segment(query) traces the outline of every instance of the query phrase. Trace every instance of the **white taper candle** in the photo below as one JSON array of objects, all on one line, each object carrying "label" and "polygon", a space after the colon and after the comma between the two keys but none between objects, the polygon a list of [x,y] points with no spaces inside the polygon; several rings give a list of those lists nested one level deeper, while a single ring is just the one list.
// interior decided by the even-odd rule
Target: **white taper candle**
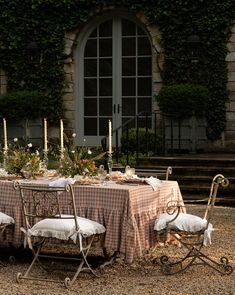
[{"label": "white taper candle", "polygon": [[48,119],[44,118],[44,152],[47,153],[48,152],[48,148],[47,135],[47,120]]},{"label": "white taper candle", "polygon": [[108,150],[110,155],[111,153],[112,155],[112,124],[110,119],[109,122],[109,135],[108,139],[110,140],[108,140],[109,146],[109,150]]},{"label": "white taper candle", "polygon": [[60,119],[60,141],[61,145],[60,143],[61,149],[61,153],[65,152],[64,151],[64,139],[63,134],[64,132],[63,121],[64,120]]},{"label": "white taper candle", "polygon": [[8,148],[7,139],[7,131],[6,120],[7,119],[3,118],[3,125],[4,139],[4,149],[6,152]]}]

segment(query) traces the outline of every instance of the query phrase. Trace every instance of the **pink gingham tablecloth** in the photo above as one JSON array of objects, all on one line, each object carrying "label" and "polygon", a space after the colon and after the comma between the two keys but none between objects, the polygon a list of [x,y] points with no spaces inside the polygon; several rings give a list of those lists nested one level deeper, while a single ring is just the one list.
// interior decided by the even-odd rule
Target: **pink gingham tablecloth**
[{"label": "pink gingham tablecloth", "polygon": [[[150,185],[133,185],[110,183],[103,185],[74,185],[77,213],[80,216],[94,220],[102,224],[106,227],[106,232],[102,246],[109,250],[117,251],[121,253],[127,263],[131,263],[133,259],[142,255],[143,251],[155,245],[157,241],[157,237],[156,233],[153,229],[155,220],[161,212],[165,212],[166,208],[168,202],[174,200],[183,201],[177,181],[162,181],[161,185],[154,191]],[[15,219],[15,230],[10,242],[17,246],[23,243],[23,235],[19,228],[23,225],[23,220],[20,196],[19,191],[14,190],[12,181],[0,181],[0,210],[11,216]],[[45,185],[48,181],[40,181]]]}]

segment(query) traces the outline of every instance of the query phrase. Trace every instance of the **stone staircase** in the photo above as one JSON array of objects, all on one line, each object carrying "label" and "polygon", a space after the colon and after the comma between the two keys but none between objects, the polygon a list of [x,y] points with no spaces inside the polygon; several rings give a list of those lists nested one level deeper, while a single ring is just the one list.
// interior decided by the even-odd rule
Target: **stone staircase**
[{"label": "stone staircase", "polygon": [[220,188],[217,195],[219,203],[227,204],[231,205],[231,204],[235,205],[235,154],[212,154],[186,155],[144,158],[140,158],[136,164],[136,168],[161,169],[171,166],[173,171],[168,180],[177,180],[179,184],[182,193],[185,200],[195,200],[199,201],[206,198],[209,195],[211,182],[214,176],[219,173],[222,174],[229,179],[230,183],[229,187],[225,188]]}]

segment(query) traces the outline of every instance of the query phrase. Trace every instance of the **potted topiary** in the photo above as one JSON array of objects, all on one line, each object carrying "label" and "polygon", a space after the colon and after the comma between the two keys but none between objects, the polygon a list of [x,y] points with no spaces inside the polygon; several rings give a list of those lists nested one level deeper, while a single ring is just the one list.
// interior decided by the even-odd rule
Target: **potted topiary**
[{"label": "potted topiary", "polygon": [[[164,116],[167,118],[166,123],[168,127],[168,131],[166,130],[164,131],[169,133],[169,124],[171,124],[171,130],[170,132],[174,131],[173,135],[176,139],[175,142],[179,142],[179,138],[175,136],[177,129],[177,136],[185,139],[185,143],[186,149],[190,150],[194,152],[197,148],[196,145],[200,138],[201,142],[206,140],[206,127],[205,114],[207,110],[207,103],[209,99],[210,94],[207,88],[201,85],[187,84],[177,84],[173,85],[164,85],[156,97],[157,102],[161,111],[162,111]],[[173,136],[168,134],[168,137]]]},{"label": "potted topiary", "polygon": [[197,118],[204,117],[206,110],[209,97],[209,92],[206,87],[201,85],[185,84],[177,84],[175,85],[167,85],[163,86],[159,93],[156,97],[158,104],[163,113],[168,114],[175,118],[182,118],[180,119],[189,118],[193,116]]},{"label": "potted topiary", "polygon": [[[9,137],[17,137],[26,139],[30,133],[28,126],[40,126],[42,117],[46,115],[47,111],[46,102],[46,96],[40,92],[35,90],[21,90],[17,91],[12,91],[2,95],[0,95],[0,117],[6,118],[9,132]],[[38,133],[37,127],[34,133]],[[37,137],[39,135],[34,135]]]},{"label": "potted topiary", "polygon": [[40,118],[44,112],[45,115],[46,107],[45,103],[46,101],[45,95],[44,95],[38,91],[24,90],[19,91],[14,91],[4,94],[0,96],[0,117],[5,117],[8,119],[18,121],[25,119],[33,119]]}]

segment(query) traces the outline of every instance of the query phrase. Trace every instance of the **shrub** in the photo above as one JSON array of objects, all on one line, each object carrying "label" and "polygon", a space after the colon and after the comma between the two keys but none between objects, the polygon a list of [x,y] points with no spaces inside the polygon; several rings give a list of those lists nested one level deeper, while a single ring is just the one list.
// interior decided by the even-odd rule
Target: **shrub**
[{"label": "shrub", "polygon": [[30,91],[24,90],[26,91],[18,91],[10,92],[6,94],[0,96],[0,116],[5,117],[9,119],[19,120],[26,119],[34,119],[42,117],[45,112],[46,106],[45,108],[45,103],[46,99],[44,95],[37,91]]},{"label": "shrub", "polygon": [[[149,129],[148,128],[147,137],[146,139],[146,129],[144,128],[139,128],[139,132],[138,137],[139,138],[138,143],[138,152],[145,154],[148,152],[150,152],[154,153],[155,151],[155,135],[153,130]],[[127,140],[127,135],[124,131],[121,138],[121,142],[122,152],[126,153],[127,149],[130,153],[134,154],[137,150],[137,142],[136,135],[137,129],[135,128],[131,128],[128,132],[128,143]],[[157,134],[156,137],[156,149],[159,151],[161,149],[162,143],[161,137]],[[147,151],[146,149],[147,146]]]},{"label": "shrub", "polygon": [[197,117],[203,117],[205,114],[207,108],[207,104],[209,99],[209,92],[206,87],[200,85],[186,84],[179,84],[177,85],[167,85],[163,86],[156,98],[160,108],[164,112],[162,113],[168,114],[176,118],[188,118],[194,115]]}]

